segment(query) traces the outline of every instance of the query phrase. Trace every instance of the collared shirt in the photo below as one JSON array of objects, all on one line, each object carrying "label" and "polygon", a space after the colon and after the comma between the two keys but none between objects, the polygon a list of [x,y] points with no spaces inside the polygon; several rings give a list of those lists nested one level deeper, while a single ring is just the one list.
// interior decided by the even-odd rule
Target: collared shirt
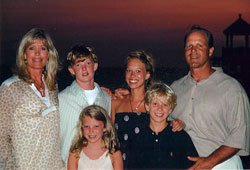
[{"label": "collared shirt", "polygon": [[250,135],[249,126],[249,100],[244,90],[237,80],[223,73],[222,68],[213,68],[217,70],[206,79],[196,82],[192,77],[190,73],[181,79],[176,81],[171,85],[177,96],[177,106],[171,114],[172,117],[181,119],[185,125],[185,129],[191,137],[198,152],[201,157],[205,157],[209,155],[221,146],[223,145],[241,149],[238,153],[240,155],[249,155],[249,133]]},{"label": "collared shirt", "polygon": [[[48,108],[47,110],[46,108],[46,110],[42,112],[43,117],[44,116],[50,112],[56,110],[56,107],[50,104],[52,103],[50,101],[48,89],[45,83],[44,82],[45,90],[45,96],[43,97],[40,92],[39,92],[35,86],[35,85],[33,82],[30,86],[31,88],[36,94],[43,102]],[[44,77],[44,75],[42,75],[42,81],[45,82]]]},{"label": "collared shirt", "polygon": [[[65,89],[59,93],[59,108],[60,118],[61,140],[61,145],[62,157],[65,162],[67,162],[68,157],[69,153],[69,150],[72,144],[72,140],[74,139],[76,132],[76,128],[79,118],[79,116],[81,112],[85,107],[89,106],[85,93],[85,90],[80,87],[76,82],[77,81],[73,81],[72,84]],[[95,100],[94,104],[98,105],[106,109],[110,116],[111,106],[111,97],[106,94],[106,92],[101,89],[97,83],[94,83],[95,87],[97,87],[99,92]]]},{"label": "collared shirt", "polygon": [[187,156],[198,156],[198,155],[190,137],[188,135],[184,130],[177,132],[173,132],[169,121],[168,126],[161,131],[157,134],[149,128],[149,123],[145,123],[145,126],[141,129],[140,133],[139,133],[132,138],[129,143],[128,160],[128,169],[162,169],[160,170],[167,169],[186,169],[192,166],[195,163],[187,159]]},{"label": "collared shirt", "polygon": [[8,79],[1,85],[0,90],[0,169],[52,169],[54,170],[65,169],[65,166],[61,158],[60,145],[60,127],[58,103],[58,90],[46,90],[46,103],[41,97],[40,93],[36,93],[32,88],[31,85],[15,76]]}]

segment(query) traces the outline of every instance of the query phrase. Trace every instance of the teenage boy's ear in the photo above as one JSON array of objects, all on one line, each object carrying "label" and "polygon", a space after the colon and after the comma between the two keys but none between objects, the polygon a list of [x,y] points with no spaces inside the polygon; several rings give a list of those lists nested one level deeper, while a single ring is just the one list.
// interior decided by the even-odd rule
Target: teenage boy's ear
[{"label": "teenage boy's ear", "polygon": [[68,67],[68,71],[72,74],[70,75],[75,75],[75,72],[73,68],[72,67]]}]

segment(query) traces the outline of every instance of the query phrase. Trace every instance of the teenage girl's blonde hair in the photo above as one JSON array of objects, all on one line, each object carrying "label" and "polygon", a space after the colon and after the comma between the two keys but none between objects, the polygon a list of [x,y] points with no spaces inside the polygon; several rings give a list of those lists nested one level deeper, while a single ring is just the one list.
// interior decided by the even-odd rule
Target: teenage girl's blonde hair
[{"label": "teenage girl's blonde hair", "polygon": [[118,146],[117,139],[115,134],[115,130],[112,124],[112,122],[110,118],[105,109],[99,106],[95,105],[92,105],[85,108],[84,108],[79,117],[79,119],[77,127],[77,133],[73,141],[72,145],[70,149],[70,152],[76,152],[76,156],[80,156],[79,155],[82,150],[84,146],[85,148],[88,144],[88,143],[87,139],[84,137],[83,130],[84,125],[83,122],[84,118],[88,116],[98,121],[102,121],[106,130],[106,131],[103,132],[102,140],[103,140],[105,148],[108,150],[108,153],[112,154],[117,150]]},{"label": "teenage girl's blonde hair", "polygon": [[176,104],[177,97],[173,91],[169,86],[164,83],[160,82],[154,82],[149,88],[146,93],[145,96],[145,104],[147,104],[149,105],[152,101],[153,100],[159,97],[165,97],[172,110],[175,108]]},{"label": "teenage girl's blonde hair", "polygon": [[16,61],[16,65],[17,69],[15,74],[21,79],[28,83],[32,83],[35,81],[33,80],[32,80],[31,76],[28,70],[27,69],[27,65],[25,61],[24,54],[25,54],[27,49],[35,40],[40,39],[42,40],[43,44],[47,47],[49,58],[48,58],[46,66],[44,67],[44,71],[43,71],[45,82],[49,90],[53,90],[56,89],[56,74],[58,70],[58,53],[53,43],[51,38],[47,32],[45,30],[37,28],[32,28],[29,32],[25,34],[20,43],[17,54]]}]

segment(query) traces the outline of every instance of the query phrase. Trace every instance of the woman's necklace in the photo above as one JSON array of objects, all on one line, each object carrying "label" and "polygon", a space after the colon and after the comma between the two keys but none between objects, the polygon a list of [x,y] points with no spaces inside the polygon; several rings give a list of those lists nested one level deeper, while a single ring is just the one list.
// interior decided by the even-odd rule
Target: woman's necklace
[{"label": "woman's necklace", "polygon": [[34,81],[34,84],[37,89],[40,93],[43,98],[45,95],[45,91],[44,88],[46,88],[42,86],[44,86],[43,81],[40,85],[37,81]]},{"label": "woman's necklace", "polygon": [[[136,113],[137,111],[143,102],[144,100],[144,98],[143,98],[136,107],[135,110]],[[131,95],[129,95],[130,106],[132,111],[133,113],[134,111],[132,105],[131,99]]]}]

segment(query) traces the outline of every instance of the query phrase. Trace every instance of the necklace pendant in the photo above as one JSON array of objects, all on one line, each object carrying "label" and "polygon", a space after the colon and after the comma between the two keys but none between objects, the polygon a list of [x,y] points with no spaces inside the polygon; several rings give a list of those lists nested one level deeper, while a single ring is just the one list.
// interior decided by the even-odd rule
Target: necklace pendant
[{"label": "necklace pendant", "polygon": [[44,91],[41,87],[40,89],[41,95],[44,96]]},{"label": "necklace pendant", "polygon": [[[144,97],[135,108],[136,113],[137,112],[144,100]],[[132,106],[131,97],[131,95],[129,98],[130,106],[133,113],[134,111]]]}]

